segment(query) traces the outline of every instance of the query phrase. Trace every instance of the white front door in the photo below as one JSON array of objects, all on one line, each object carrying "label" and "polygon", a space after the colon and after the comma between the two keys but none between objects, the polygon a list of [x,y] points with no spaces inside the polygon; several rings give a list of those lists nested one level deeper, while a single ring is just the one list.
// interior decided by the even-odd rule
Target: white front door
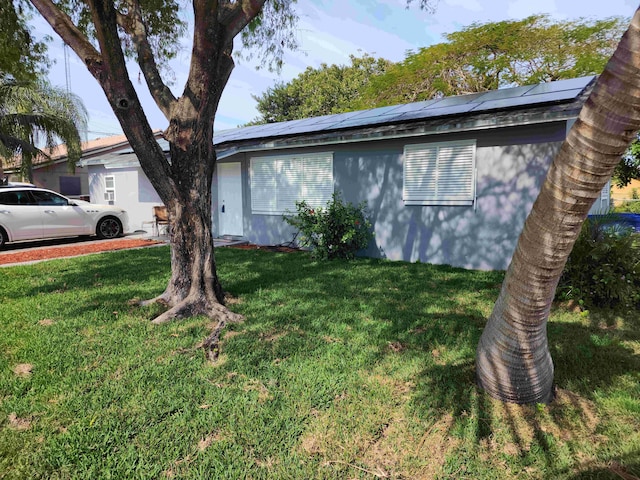
[{"label": "white front door", "polygon": [[224,235],[243,236],[243,208],[242,195],[241,162],[233,162],[231,163],[220,163],[217,165],[218,173],[218,202],[219,234]]}]

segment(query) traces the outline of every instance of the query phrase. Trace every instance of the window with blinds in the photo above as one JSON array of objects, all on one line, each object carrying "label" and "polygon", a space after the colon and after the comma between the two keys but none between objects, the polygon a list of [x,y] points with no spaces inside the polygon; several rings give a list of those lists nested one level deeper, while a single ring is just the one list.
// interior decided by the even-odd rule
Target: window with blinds
[{"label": "window with blinds", "polygon": [[405,205],[473,205],[475,197],[475,157],[476,145],[474,140],[469,141],[445,142],[425,144],[407,145],[404,150],[403,197]]},{"label": "window with blinds", "polygon": [[333,153],[319,153],[317,154],[289,155],[285,156],[252,158],[250,162],[251,200],[252,213],[280,215],[288,211],[295,212],[295,202],[305,200],[311,207],[323,207],[329,201],[334,190],[333,179]]}]

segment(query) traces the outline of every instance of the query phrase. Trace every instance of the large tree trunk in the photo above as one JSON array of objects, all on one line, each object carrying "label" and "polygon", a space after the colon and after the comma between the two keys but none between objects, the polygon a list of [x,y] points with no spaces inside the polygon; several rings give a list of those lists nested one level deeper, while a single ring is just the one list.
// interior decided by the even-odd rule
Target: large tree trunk
[{"label": "large tree trunk", "polygon": [[211,214],[211,182],[215,160],[213,149],[207,145],[206,139],[203,146],[194,141],[186,152],[172,146],[171,151],[172,162],[175,178],[176,192],[167,202],[170,219],[171,261],[171,278],[164,292],[157,300],[171,307],[168,311],[155,319],[153,323],[162,323],[173,318],[180,318],[200,314],[204,314],[223,322],[237,320],[241,317],[232,313],[224,307],[224,294],[216,270]]},{"label": "large tree trunk", "polygon": [[553,364],[547,343],[546,326],[557,284],[582,224],[591,206],[610,177],[620,158],[640,127],[640,10],[638,10],[612,58],[597,81],[591,94],[550,169],[537,199],[526,221],[496,304],[482,335],[477,349],[476,368],[478,385],[494,398],[513,403],[547,403],[553,399]]},{"label": "large tree trunk", "polygon": [[[227,322],[243,318],[225,308],[223,291],[216,273],[211,217],[211,186],[216,158],[213,146],[213,124],[220,97],[234,66],[232,56],[233,40],[261,11],[266,0],[193,0],[193,38],[191,64],[182,97],[176,98],[161,76],[153,45],[154,40],[149,37],[142,5],[136,0],[116,6],[114,0],[86,0],[91,13],[94,39],[90,40],[52,0],[30,0],[41,14],[82,60],[103,89],[146,175],[169,211],[172,267],[171,278],[163,294],[150,301],[158,301],[168,306],[168,310],[153,321],[158,324],[174,318],[203,314],[217,321],[217,327],[203,345],[215,358],[217,338]],[[163,136],[170,142],[171,158],[168,162],[154,136],[129,77],[123,47],[123,32],[128,46],[135,49],[138,64],[156,104],[170,123]]]}]

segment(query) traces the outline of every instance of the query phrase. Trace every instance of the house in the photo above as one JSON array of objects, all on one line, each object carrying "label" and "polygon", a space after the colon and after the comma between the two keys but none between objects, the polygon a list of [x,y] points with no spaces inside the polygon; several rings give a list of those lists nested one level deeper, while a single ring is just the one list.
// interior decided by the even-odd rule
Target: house
[{"label": "house", "polygon": [[[585,77],[536,85],[519,87],[307,119],[241,128],[218,133],[213,137],[219,158],[214,178],[212,211],[215,235],[240,237],[257,244],[278,244],[292,241],[294,233],[281,217],[294,209],[296,199],[305,199],[314,206],[323,206],[335,191],[351,203],[366,202],[376,236],[364,254],[395,260],[418,261],[477,269],[503,269],[508,266],[525,219],[539,191],[550,164],[587,97],[595,77]],[[91,200],[103,198],[111,184],[115,202],[132,211],[138,201],[150,217],[150,204],[158,198],[138,166],[135,154],[121,152],[88,161]],[[608,197],[599,199],[593,211],[608,207]]]},{"label": "house", "polygon": [[[74,172],[70,172],[67,163],[67,146],[63,144],[44,151],[49,155],[49,159],[43,157],[34,160],[33,169],[33,182],[36,186],[49,189],[60,193],[66,196],[76,198],[89,198],[89,191],[88,170],[85,166],[77,165]],[[82,159],[87,160],[97,156],[102,157],[111,152],[130,148],[128,141],[124,135],[118,135],[86,141],[82,143]],[[19,159],[17,159],[8,165],[5,172],[11,180],[24,180],[20,177],[18,165]],[[160,131],[156,131],[156,136],[160,138]]]},{"label": "house", "polygon": [[615,206],[619,206],[629,202],[639,201],[640,195],[640,180],[634,179],[627,186],[621,187],[613,186],[611,190],[611,196],[612,202]]}]

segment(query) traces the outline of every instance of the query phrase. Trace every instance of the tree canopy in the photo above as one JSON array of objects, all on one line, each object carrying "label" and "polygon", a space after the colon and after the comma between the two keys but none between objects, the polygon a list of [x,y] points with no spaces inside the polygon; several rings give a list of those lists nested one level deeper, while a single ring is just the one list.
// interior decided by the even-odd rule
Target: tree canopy
[{"label": "tree canopy", "polygon": [[259,96],[252,96],[258,102],[257,108],[260,113],[259,117],[253,120],[250,124],[270,123],[295,119],[340,113],[353,110],[355,105],[360,99],[371,78],[382,74],[393,64],[389,61],[381,58],[377,59],[366,54],[361,57],[350,55],[350,65],[328,65],[323,63],[319,68],[308,67],[304,72],[288,83],[282,82],[278,83]]},{"label": "tree canopy", "polygon": [[46,49],[46,37],[43,42],[36,40],[32,34],[28,25],[32,8],[29,4],[22,1],[0,0],[0,79],[11,78],[21,81],[32,80],[43,73],[50,63],[45,55]]},{"label": "tree canopy", "polygon": [[383,74],[372,79],[362,97],[360,107],[376,107],[431,99],[446,96],[486,91],[508,86],[527,85],[600,73],[613,52],[629,20],[618,17],[601,20],[580,19],[568,21],[553,21],[546,15],[535,15],[524,19],[487,23],[475,23],[445,36],[446,41],[409,53],[403,61],[394,65]]},{"label": "tree canopy", "polygon": [[546,15],[535,15],[524,19],[487,23],[475,23],[444,36],[446,41],[408,53],[403,61],[396,63],[366,55],[360,58],[351,56],[351,65],[323,65],[316,69],[310,67],[292,81],[278,83],[255,98],[260,116],[251,123],[268,123],[425,100],[446,96],[485,91],[504,87],[539,83],[600,73],[614,50],[627,24],[627,20],[620,17],[597,20],[554,21]]}]

